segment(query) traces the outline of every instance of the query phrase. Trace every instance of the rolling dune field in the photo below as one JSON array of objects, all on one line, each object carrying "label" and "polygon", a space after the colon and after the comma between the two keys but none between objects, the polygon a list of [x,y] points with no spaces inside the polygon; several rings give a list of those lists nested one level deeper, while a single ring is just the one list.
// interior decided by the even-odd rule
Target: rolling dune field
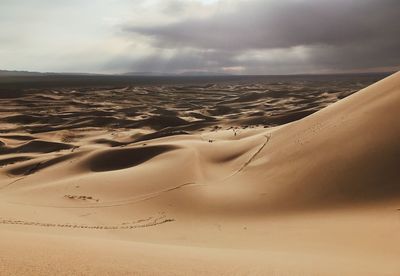
[{"label": "rolling dune field", "polygon": [[365,78],[349,80],[338,77],[327,80],[311,81],[306,78],[278,79],[257,82],[245,80],[185,83],[85,86],[24,89],[22,93],[4,96],[0,100],[0,275],[394,275],[400,275],[400,108],[400,72],[372,84],[378,79]]}]

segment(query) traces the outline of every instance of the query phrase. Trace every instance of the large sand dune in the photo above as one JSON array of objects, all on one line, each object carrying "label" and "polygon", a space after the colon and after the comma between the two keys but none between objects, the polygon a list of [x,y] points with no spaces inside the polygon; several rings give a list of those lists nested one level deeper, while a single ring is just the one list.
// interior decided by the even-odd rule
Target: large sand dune
[{"label": "large sand dune", "polygon": [[[145,119],[124,121],[104,113],[86,114],[85,118],[73,118],[73,110],[67,111],[61,108],[63,116],[36,116],[13,112],[11,106],[2,127],[8,130],[0,138],[0,274],[99,275],[122,274],[155,275],[191,275],[400,275],[400,123],[400,72],[385,79],[300,120],[282,126],[204,130],[196,133],[196,124],[188,123],[195,115],[203,121],[201,127],[211,127],[213,121],[226,119],[211,114],[183,111],[160,109],[153,111],[158,116]],[[242,117],[262,97],[256,93],[249,93],[244,97],[225,99],[224,104],[231,109],[242,108],[234,120],[242,125],[254,119],[261,124],[263,114]],[[150,125],[154,131],[108,133],[89,129],[78,131],[78,127],[105,126],[119,122],[137,128]],[[301,110],[287,112],[284,117],[270,116],[278,124],[312,113],[313,107],[308,105]],[[57,99],[56,92],[40,96],[35,94],[29,99],[15,99],[20,105]],[[20,126],[24,122],[29,125],[30,133],[22,133]],[[123,106],[118,109],[134,114],[136,110]],[[222,94],[213,93],[220,100]],[[194,105],[203,105],[200,99]]]}]

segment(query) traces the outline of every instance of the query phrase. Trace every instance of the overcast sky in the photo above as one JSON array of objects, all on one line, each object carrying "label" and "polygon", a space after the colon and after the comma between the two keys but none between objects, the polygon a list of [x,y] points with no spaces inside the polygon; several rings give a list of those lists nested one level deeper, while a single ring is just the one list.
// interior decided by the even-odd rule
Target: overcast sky
[{"label": "overcast sky", "polygon": [[375,71],[400,69],[400,0],[202,0],[0,0],[0,69],[38,71],[116,73],[127,72],[152,72],[175,73],[193,71],[220,72],[242,74],[276,74]]}]

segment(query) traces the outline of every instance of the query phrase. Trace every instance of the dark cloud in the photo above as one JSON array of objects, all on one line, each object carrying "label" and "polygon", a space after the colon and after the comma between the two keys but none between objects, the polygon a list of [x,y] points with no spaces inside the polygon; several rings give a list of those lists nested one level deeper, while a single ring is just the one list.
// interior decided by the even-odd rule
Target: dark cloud
[{"label": "dark cloud", "polygon": [[217,49],[250,49],[283,48],[304,45],[326,44],[333,45],[381,39],[398,39],[398,19],[400,15],[400,0],[370,0],[302,1],[296,0],[286,1],[282,0],[273,2],[267,1],[248,1],[239,3],[234,11],[218,13],[208,18],[190,19],[168,25],[154,26],[150,27],[142,26],[130,26],[125,30],[156,37],[161,44],[173,47],[180,46],[187,46]]},{"label": "dark cloud", "polygon": [[[206,69],[227,66],[243,66],[253,71],[257,68],[270,72],[272,66],[278,66],[288,71],[299,70],[306,68],[339,70],[364,69],[386,66],[396,66],[400,64],[400,38],[398,24],[400,16],[400,1],[396,0],[293,0],[271,1],[257,0],[239,2],[225,11],[221,11],[206,18],[197,18],[185,19],[168,25],[150,26],[126,26],[125,31],[152,37],[156,46],[165,49],[183,49],[190,48],[198,50],[184,55],[178,54],[168,59],[171,70],[182,69],[186,66]],[[278,57],[274,60],[262,61],[258,62],[251,58],[238,60],[238,56],[245,56],[247,52],[254,50],[289,49],[301,46],[308,50],[307,60],[289,59],[282,60]],[[158,61],[166,64],[166,59],[152,55],[145,63],[153,63],[155,67]],[[177,9],[182,9],[183,2],[173,2]],[[211,51],[212,55],[204,54],[207,50]]]}]

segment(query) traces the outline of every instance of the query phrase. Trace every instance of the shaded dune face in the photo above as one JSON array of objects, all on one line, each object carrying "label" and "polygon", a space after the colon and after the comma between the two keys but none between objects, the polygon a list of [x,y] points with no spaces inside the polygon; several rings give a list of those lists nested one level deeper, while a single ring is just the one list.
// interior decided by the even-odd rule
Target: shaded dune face
[{"label": "shaded dune face", "polygon": [[0,147],[0,154],[25,153],[46,153],[59,151],[73,148],[73,146],[64,143],[60,143],[47,141],[34,140],[15,147],[8,147],[6,146]]},{"label": "shaded dune face", "polygon": [[12,157],[8,158],[0,159],[0,167],[3,166],[10,165],[8,164],[13,164],[18,162],[30,160],[31,158],[27,156],[19,156],[17,157]]},{"label": "shaded dune face", "polygon": [[[56,157],[52,157],[46,160],[36,161],[35,160],[19,164],[18,164],[7,170],[7,173],[13,175],[18,176],[18,175],[22,176],[22,175],[26,176],[32,174],[37,173],[42,170],[49,168],[51,169],[51,167],[62,163],[67,161],[78,157],[82,155],[82,153],[76,152],[78,153],[74,153],[64,154],[60,156]],[[23,157],[19,157],[21,158],[20,160],[16,160],[15,162],[28,160],[33,158],[22,159]]]},{"label": "shaded dune face", "polygon": [[96,172],[102,172],[109,171],[120,170],[136,166],[146,162],[159,155],[164,153],[178,149],[180,147],[169,145],[158,145],[154,146],[150,146],[134,148],[113,149],[99,152],[94,154],[87,159],[83,162],[83,166],[87,166],[91,171]]}]

